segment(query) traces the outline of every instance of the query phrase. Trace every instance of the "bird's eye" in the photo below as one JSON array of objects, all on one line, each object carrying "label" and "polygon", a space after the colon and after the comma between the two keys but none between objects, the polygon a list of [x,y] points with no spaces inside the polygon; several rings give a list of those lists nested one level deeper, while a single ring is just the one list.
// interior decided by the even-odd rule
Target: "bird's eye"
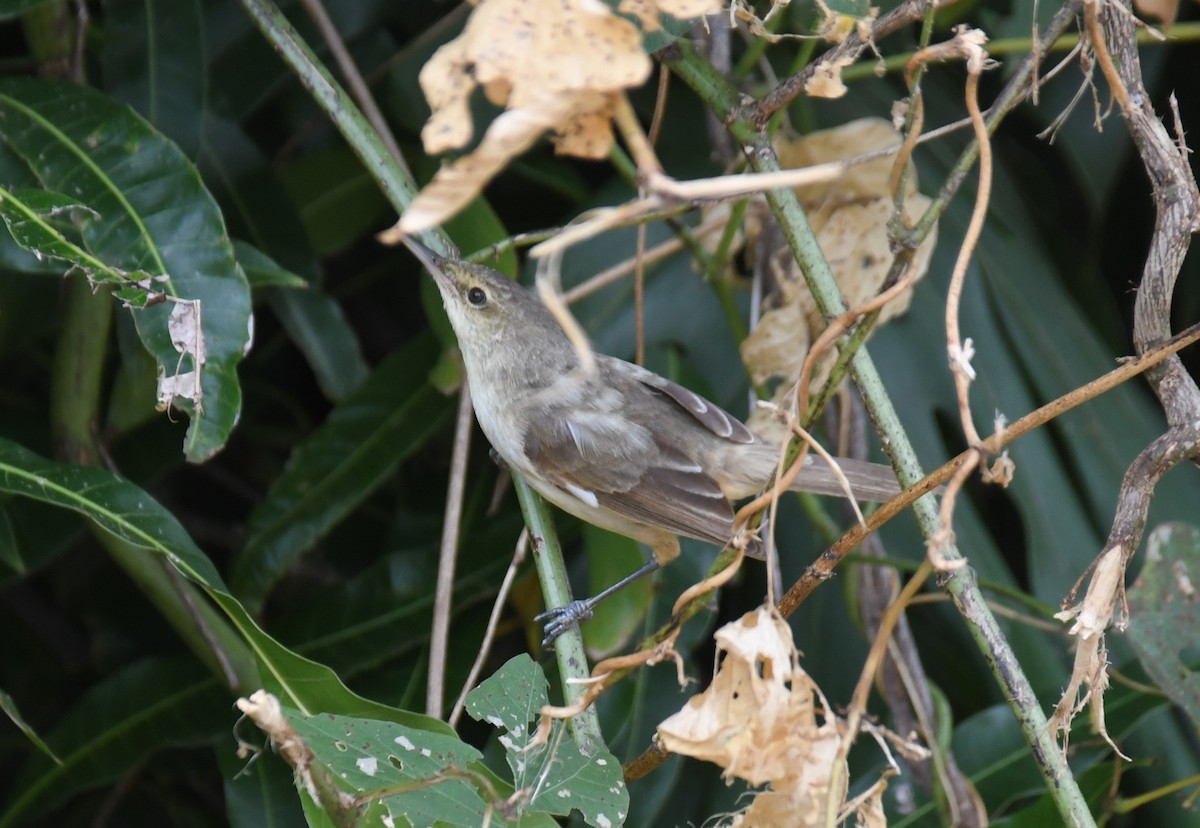
[{"label": "bird's eye", "polygon": [[466,297],[467,301],[473,306],[477,308],[483,307],[487,302],[487,294],[481,287],[473,287],[467,290]]}]

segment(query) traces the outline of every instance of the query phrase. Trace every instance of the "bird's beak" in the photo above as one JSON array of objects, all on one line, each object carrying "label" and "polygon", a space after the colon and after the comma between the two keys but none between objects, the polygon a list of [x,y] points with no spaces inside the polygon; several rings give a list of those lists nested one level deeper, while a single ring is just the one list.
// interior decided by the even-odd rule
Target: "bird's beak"
[{"label": "bird's beak", "polygon": [[413,254],[439,283],[446,286],[453,286],[455,282],[450,268],[446,267],[451,261],[426,245],[412,237],[405,235],[400,237],[402,242]]}]

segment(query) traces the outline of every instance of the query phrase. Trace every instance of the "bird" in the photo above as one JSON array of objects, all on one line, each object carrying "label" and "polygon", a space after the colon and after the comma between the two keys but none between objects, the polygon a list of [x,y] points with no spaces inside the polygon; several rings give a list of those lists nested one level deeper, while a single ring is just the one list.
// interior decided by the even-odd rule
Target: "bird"
[{"label": "bird", "polygon": [[[410,236],[402,240],[433,277],[458,340],[477,421],[498,457],[546,500],[573,516],[646,545],[652,553],[646,565],[594,596],[542,612],[546,646],[570,626],[587,617],[601,600],[680,555],[679,535],[724,547],[735,537],[734,503],[762,491],[770,482],[779,462],[780,447],[758,436],[740,420],[698,394],[642,366],[600,353],[585,361],[554,314],[535,294],[492,268],[441,255]],[[883,501],[900,492],[895,475],[888,466],[841,458],[838,462],[856,498]],[[790,488],[818,493],[844,496],[839,478],[826,466],[810,459]]]}]

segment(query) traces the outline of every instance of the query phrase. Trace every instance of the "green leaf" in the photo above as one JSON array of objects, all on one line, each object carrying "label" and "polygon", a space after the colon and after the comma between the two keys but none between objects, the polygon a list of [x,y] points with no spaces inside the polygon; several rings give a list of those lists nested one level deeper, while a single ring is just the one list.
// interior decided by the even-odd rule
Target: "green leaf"
[{"label": "green leaf", "polygon": [[12,519],[7,504],[4,500],[0,500],[0,562],[8,566],[14,573],[24,574],[27,568],[21,554]]},{"label": "green leaf", "polygon": [[194,157],[199,144],[204,109],[206,80],[204,55],[203,18],[198,0],[103,0],[103,19],[105,33],[102,60],[104,87],[113,97],[128,104],[179,146],[186,155]]},{"label": "green leaf", "polygon": [[307,290],[270,291],[271,307],[296,347],[303,353],[322,391],[328,399],[340,403],[366,382],[370,372],[355,332],[337,301],[316,284]]},{"label": "green leaf", "polygon": [[1170,523],[1158,527],[1148,535],[1145,562],[1136,580],[1127,591],[1130,619],[1125,635],[1146,672],[1171,700],[1185,712],[1195,728],[1200,729],[1200,675],[1195,668],[1200,652],[1197,648],[1197,633],[1200,629],[1200,600],[1193,585],[1200,570],[1200,529],[1181,523]]},{"label": "green leaf", "polygon": [[202,586],[233,622],[257,658],[264,686],[287,704],[309,714],[324,711],[366,716],[400,722],[412,727],[445,733],[451,729],[440,721],[367,700],[349,691],[329,668],[299,656],[267,635],[230,593],[214,567],[172,515],[143,490],[119,476],[95,467],[80,467],[48,461],[13,443],[0,437],[0,493],[16,494],[76,511],[88,517],[106,531],[131,544],[163,556],[184,575]]},{"label": "green leaf", "polygon": [[[286,707],[283,712],[289,723],[312,751],[317,762],[350,790],[360,795],[379,795],[399,787],[406,790],[383,797],[381,803],[390,818],[406,818],[415,825],[477,826],[483,824],[490,802],[468,778],[468,767],[482,759],[479,752],[453,735],[438,735],[388,722],[329,715],[305,717]],[[510,824],[493,814],[493,824]]]},{"label": "green leaf", "polygon": [[[242,395],[235,371],[249,339],[250,301],[247,281],[238,267],[219,211],[191,164],[176,147],[126,107],[90,89],[72,84],[9,78],[0,82],[0,135],[28,163],[46,188],[86,202],[101,218],[84,222],[81,230],[85,248],[94,256],[121,270],[170,276],[161,288],[172,297],[200,301],[207,359],[201,376],[202,412],[186,401],[179,404],[193,418],[185,442],[185,453],[192,462],[204,461],[222,448],[239,416]],[[166,319],[172,310],[164,305],[139,312],[135,318],[143,343],[154,354],[163,377],[172,377],[179,371],[180,354],[173,346]]]},{"label": "green leaf", "polygon": [[566,816],[574,809],[579,810],[588,824],[595,826],[622,825],[629,809],[629,800],[620,762],[606,750],[589,757],[582,755],[561,721],[554,723],[553,731],[544,743],[536,744],[536,734],[529,724],[538,719],[540,708],[548,703],[547,682],[540,668],[525,654],[513,658],[467,696],[466,710],[472,717],[508,731],[501,739],[514,780],[514,787],[529,794],[525,809]]},{"label": "green leaf", "polygon": [[236,257],[246,276],[251,288],[277,287],[292,289],[303,289],[308,287],[308,282],[302,277],[281,266],[266,254],[249,243],[234,239],[233,244]]},{"label": "green leaf", "polygon": [[66,237],[59,227],[64,217],[91,220],[99,219],[99,215],[81,202],[58,193],[35,189],[6,191],[0,188],[0,214],[14,241],[22,248],[32,253],[38,260],[51,259],[64,262],[83,271],[92,283],[107,283],[120,286],[116,294],[126,305],[140,309],[145,307],[151,296],[159,293],[154,288],[157,280],[144,271],[125,272],[111,266],[93,256]]},{"label": "green leaf", "polygon": [[430,386],[426,378],[437,353],[432,336],[425,336],[386,360],[357,392],[332,411],[326,423],[294,452],[289,463],[250,518],[247,539],[230,575],[234,590],[249,607],[260,607],[271,585],[282,576],[285,569],[392,475],[399,463],[438,430],[450,413],[451,403]]},{"label": "green leaf", "polygon": [[229,727],[228,696],[211,677],[206,677],[194,658],[148,658],[119,671],[93,687],[67,712],[47,737],[47,744],[61,760],[59,764],[40,754],[33,757],[18,774],[10,798],[0,819],[0,826],[14,825],[67,800],[72,793],[113,781],[145,761],[148,756],[168,746],[201,743]]},{"label": "green leaf", "polygon": [[63,762],[45,742],[21,714],[12,695],[0,689],[0,709],[25,735],[33,745],[56,764],[61,766]]}]

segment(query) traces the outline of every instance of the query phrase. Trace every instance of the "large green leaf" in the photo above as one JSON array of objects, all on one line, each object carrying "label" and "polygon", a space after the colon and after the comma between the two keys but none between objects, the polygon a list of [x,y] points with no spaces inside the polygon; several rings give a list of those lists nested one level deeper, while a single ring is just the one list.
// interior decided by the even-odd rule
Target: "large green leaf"
[{"label": "large green leaf", "polygon": [[104,88],[115,98],[127,103],[180,147],[186,155],[194,158],[199,144],[203,117],[206,81],[202,14],[198,0],[103,0],[105,36],[102,57]]},{"label": "large green leaf", "polygon": [[1146,562],[1128,593],[1130,620],[1126,635],[1143,667],[1170,699],[1182,709],[1196,729],[1200,731],[1200,673],[1195,668],[1195,660],[1200,657],[1197,647],[1200,630],[1200,602],[1197,598],[1194,585],[1196,573],[1200,573],[1200,531],[1193,525],[1177,523],[1155,527],[1147,541]]},{"label": "large green leaf", "polygon": [[193,658],[152,658],[134,664],[106,678],[86,693],[61,719],[46,741],[62,763],[56,763],[41,753],[34,755],[16,778],[4,812],[0,817],[0,826],[14,825],[67,800],[75,792],[115,780],[166,746],[202,743],[229,726],[228,698],[214,679],[206,677]]},{"label": "large green leaf", "polygon": [[[220,212],[191,164],[177,148],[126,107],[91,89],[70,84],[10,78],[0,82],[0,136],[26,161],[45,187],[83,202],[100,217],[81,222],[82,239],[88,251],[118,269],[170,276],[159,288],[174,299],[199,301],[208,356],[201,375],[202,411],[182,399],[178,404],[193,417],[184,446],[189,461],[204,461],[222,448],[239,416],[242,395],[235,371],[250,338],[250,305],[248,284],[235,260]],[[183,369],[167,325],[171,302],[137,312],[135,318],[143,343],[155,356],[162,376],[172,377]]]},{"label": "large green leaf", "polygon": [[317,712],[334,712],[400,722],[408,726],[445,733],[450,729],[442,722],[370,701],[350,692],[330,669],[295,654],[264,632],[230,593],[215,568],[174,517],[142,489],[119,476],[102,469],[56,463],[40,457],[18,445],[0,437],[0,494],[20,495],[78,512],[121,540],[164,557],[184,575],[199,584],[230,618],[257,658],[263,685],[290,705],[310,715]]},{"label": "large green leaf", "polygon": [[388,478],[403,459],[422,445],[441,425],[450,414],[451,402],[431,387],[427,378],[438,352],[434,338],[428,334],[387,359],[358,391],[333,410],[325,424],[295,451],[289,463],[250,518],[247,540],[234,566],[231,578],[234,590],[250,608],[260,607],[270,587],[288,566]]},{"label": "large green leaf", "polygon": [[[629,798],[618,760],[606,750],[598,747],[592,756],[583,755],[573,738],[566,736],[566,723],[561,721],[531,726],[539,717],[539,711],[549,702],[546,677],[540,668],[525,654],[513,657],[467,696],[466,711],[475,719],[506,731],[501,739],[516,788],[528,792],[525,808],[532,812],[541,811],[564,816],[579,809],[588,825],[609,826],[622,824],[629,809]],[[542,727],[550,727],[550,734],[540,732]]]}]

